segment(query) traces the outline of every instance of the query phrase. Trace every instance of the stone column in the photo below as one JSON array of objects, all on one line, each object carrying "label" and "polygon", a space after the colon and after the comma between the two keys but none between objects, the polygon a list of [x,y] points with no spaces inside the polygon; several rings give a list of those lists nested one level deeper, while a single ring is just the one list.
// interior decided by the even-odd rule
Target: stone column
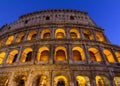
[{"label": "stone column", "polygon": [[41,29],[40,28],[36,31],[38,31],[37,34],[37,39],[41,39]]},{"label": "stone column", "polygon": [[100,53],[101,57],[103,61],[106,65],[110,65],[109,64],[103,52],[103,49],[99,46],[98,46]]},{"label": "stone column", "polygon": [[11,74],[9,78],[9,81],[8,86],[16,86],[16,82],[14,81],[15,77],[14,78],[15,73],[13,72],[11,72]]},{"label": "stone column", "polygon": [[95,30],[90,31],[92,32],[94,39],[95,40],[97,41],[98,40],[94,31]]},{"label": "stone column", "polygon": [[79,38],[84,39],[84,36],[83,29],[78,30],[80,31],[80,35],[81,37]]},{"label": "stone column", "polygon": [[87,63],[90,64],[91,62],[90,57],[87,46],[86,45],[86,44],[81,45],[83,46],[84,53],[86,58]]},{"label": "stone column", "polygon": [[51,34],[51,39],[55,39],[55,29],[57,28],[53,28],[51,29],[51,33],[50,36]]},{"label": "stone column", "polygon": [[70,39],[70,33],[69,28],[65,28],[66,35],[66,39]]},{"label": "stone column", "polygon": [[73,56],[72,49],[72,45],[69,44],[68,47],[68,51],[67,49],[68,55],[69,59],[68,57],[69,61],[69,64],[73,64]]},{"label": "stone column", "polygon": [[26,34],[23,40],[27,40],[27,39],[29,32],[30,31],[26,31],[26,33],[24,34]]},{"label": "stone column", "polygon": [[115,61],[115,62],[119,62],[115,54],[115,52],[112,48],[111,51],[111,52]]},{"label": "stone column", "polygon": [[92,86],[96,86],[96,82],[95,77],[96,77],[94,73],[94,72],[91,71],[90,81],[90,85]]},{"label": "stone column", "polygon": [[110,69],[109,72],[109,78],[110,86],[116,86],[114,80],[114,75]]},{"label": "stone column", "polygon": [[8,49],[6,52],[6,54],[3,61],[2,65],[5,65],[8,57],[9,55],[10,50]]},{"label": "stone column", "polygon": [[22,46],[20,46],[18,55],[16,61],[16,62],[20,62],[21,54],[22,56]]},{"label": "stone column", "polygon": [[54,58],[55,49],[53,48],[55,48],[53,44],[50,45],[50,49],[49,62],[51,64],[53,64]]},{"label": "stone column", "polygon": [[17,42],[16,41],[17,35],[16,33],[14,36],[14,38],[12,42],[13,43]]}]

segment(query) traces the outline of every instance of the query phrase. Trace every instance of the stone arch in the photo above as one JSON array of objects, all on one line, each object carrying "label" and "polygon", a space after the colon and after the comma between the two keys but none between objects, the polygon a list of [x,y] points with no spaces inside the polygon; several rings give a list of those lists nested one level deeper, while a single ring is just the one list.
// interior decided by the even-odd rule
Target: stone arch
[{"label": "stone arch", "polygon": [[0,52],[0,64],[2,64],[4,59],[6,55],[6,53],[4,52]]},{"label": "stone arch", "polygon": [[84,61],[85,59],[85,57],[83,49],[77,46],[78,47],[74,47],[72,48],[73,56],[73,60],[76,61]]},{"label": "stone arch", "polygon": [[43,31],[42,29],[41,38],[43,39],[50,38],[50,30],[48,29],[44,29]]},{"label": "stone arch", "polygon": [[32,60],[32,52],[33,52],[32,48],[28,48],[24,49],[24,50],[21,57],[21,62],[28,62]]},{"label": "stone arch", "polygon": [[14,39],[14,36],[12,35],[10,36],[9,36],[6,42],[6,45],[10,45]]},{"label": "stone arch", "polygon": [[25,86],[27,79],[27,77],[23,75],[20,75],[15,78],[16,86]]},{"label": "stone arch", "polygon": [[39,48],[37,55],[37,61],[48,61],[49,57],[49,47],[48,49],[45,45],[44,47]]},{"label": "stone arch", "polygon": [[66,36],[66,34],[63,28],[59,28],[55,30],[55,38],[65,38]]},{"label": "stone arch", "polygon": [[91,32],[90,31],[86,29],[86,30],[83,31],[84,37],[86,40],[93,40],[93,36]]},{"label": "stone arch", "polygon": [[58,46],[57,48],[56,46],[55,53],[55,61],[66,61],[67,59],[67,55],[66,48],[62,46]]},{"label": "stone arch", "polygon": [[93,48],[90,48],[88,49],[91,61],[92,61],[95,62],[93,61],[99,62],[103,61],[102,60],[98,49],[91,47]]},{"label": "stone arch", "polygon": [[55,76],[54,79],[54,86],[68,86],[68,80],[66,76],[60,75],[59,76]]},{"label": "stone arch", "polygon": [[120,76],[116,76],[115,75],[114,80],[116,86],[120,86]]},{"label": "stone arch", "polygon": [[18,50],[13,50],[9,53],[6,63],[10,64],[14,63],[17,59],[18,54]]},{"label": "stone arch", "polygon": [[24,40],[25,34],[26,33],[22,32],[18,34],[16,40],[16,42],[22,42]]},{"label": "stone arch", "polygon": [[32,85],[33,86],[47,86],[47,76],[45,75],[37,75],[34,79]]},{"label": "stone arch", "polygon": [[76,85],[79,86],[90,86],[90,82],[89,77],[81,75],[77,75],[79,76],[76,76]]},{"label": "stone arch", "polygon": [[120,52],[118,51],[116,51],[115,54],[117,58],[118,62],[120,62]]},{"label": "stone arch", "polygon": [[98,75],[95,77],[96,81],[96,86],[110,86],[110,82],[108,78],[106,76],[100,75]]},{"label": "stone arch", "polygon": [[80,34],[78,30],[76,28],[72,28],[71,30],[70,28],[70,38],[80,38]]},{"label": "stone arch", "polygon": [[36,40],[37,35],[37,31],[35,30],[31,30],[28,35],[27,41],[28,40]]},{"label": "stone arch", "polygon": [[96,32],[96,36],[98,41],[104,42],[105,40],[103,34],[99,32]]},{"label": "stone arch", "polygon": [[115,62],[114,58],[112,54],[108,49],[104,49],[103,52],[108,62],[110,62],[114,63]]}]

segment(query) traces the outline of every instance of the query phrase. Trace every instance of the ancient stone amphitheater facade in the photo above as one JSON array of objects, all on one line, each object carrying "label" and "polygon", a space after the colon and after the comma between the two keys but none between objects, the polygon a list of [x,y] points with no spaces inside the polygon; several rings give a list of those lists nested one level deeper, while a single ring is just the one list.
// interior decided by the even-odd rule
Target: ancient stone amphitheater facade
[{"label": "ancient stone amphitheater facade", "polygon": [[104,33],[104,29],[98,27],[92,19],[88,15],[88,13],[76,10],[64,9],[54,9],[50,10],[46,10],[30,13],[22,16],[16,21],[11,24],[1,27],[0,32],[0,86],[120,86],[120,47],[116,45],[111,44],[107,38]]}]

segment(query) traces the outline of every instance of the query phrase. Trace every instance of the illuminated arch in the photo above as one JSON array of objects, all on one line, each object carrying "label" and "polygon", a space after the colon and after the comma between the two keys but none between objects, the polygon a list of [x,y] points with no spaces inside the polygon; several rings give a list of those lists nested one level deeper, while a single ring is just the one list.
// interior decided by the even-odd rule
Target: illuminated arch
[{"label": "illuminated arch", "polygon": [[97,40],[103,42],[105,40],[103,34],[99,32],[96,32],[96,34]]},{"label": "illuminated arch", "polygon": [[19,33],[16,39],[16,42],[22,42],[24,40],[25,34],[26,33],[23,32]]},{"label": "illuminated arch", "polygon": [[73,54],[73,60],[77,61],[81,61],[79,60],[84,61],[85,59],[84,52],[82,48],[78,47],[74,47],[72,48]]},{"label": "illuminated arch", "polygon": [[93,61],[101,62],[102,60],[100,55],[99,50],[98,50],[95,48],[90,48],[88,49],[91,61],[92,61],[95,62]]},{"label": "illuminated arch", "polygon": [[70,38],[80,38],[80,34],[78,30],[73,28],[74,29],[70,29]]},{"label": "illuminated arch", "polygon": [[30,48],[26,48],[26,50],[25,48],[22,54],[21,61],[22,62],[28,62],[32,60],[32,51],[34,51]]},{"label": "illuminated arch", "polygon": [[44,29],[42,32],[41,37],[42,39],[46,38],[50,38],[50,30],[48,29]]},{"label": "illuminated arch", "polygon": [[6,45],[10,45],[14,39],[14,36],[9,36],[6,42]]},{"label": "illuminated arch", "polygon": [[25,86],[25,85],[27,78],[27,77],[23,75],[19,75],[21,76],[18,76],[15,78],[16,86]]},{"label": "illuminated arch", "polygon": [[4,45],[4,40],[3,38],[0,42],[0,47]]},{"label": "illuminated arch", "polygon": [[115,54],[118,60],[119,63],[120,61],[120,52],[115,52]]},{"label": "illuminated arch", "polygon": [[11,64],[15,62],[17,58],[18,54],[18,50],[14,50],[9,53],[8,58],[6,62],[6,63]]},{"label": "illuminated arch", "polygon": [[86,76],[76,76],[76,78],[77,84],[76,82],[77,86],[90,86],[90,82],[88,77]]},{"label": "illuminated arch", "polygon": [[109,50],[105,49],[104,51],[103,49],[103,52],[108,62],[115,62],[114,58],[112,54]]},{"label": "illuminated arch", "polygon": [[35,77],[33,82],[32,86],[47,86],[47,76],[43,75],[39,75]]},{"label": "illuminated arch", "polygon": [[36,40],[37,32],[36,30],[33,30],[29,32],[27,40]]},{"label": "illuminated arch", "polygon": [[68,80],[65,76],[61,75],[60,76],[56,76],[54,79],[54,86],[68,86]]},{"label": "illuminated arch", "polygon": [[97,75],[96,78],[96,86],[110,86],[110,83],[107,77],[99,75]]},{"label": "illuminated arch", "polygon": [[0,55],[0,64],[2,64],[6,54],[5,52],[1,52]]},{"label": "illuminated arch", "polygon": [[62,46],[58,46],[60,47],[56,47],[55,52],[55,60],[58,61],[66,61],[67,59],[67,55],[66,48]]},{"label": "illuminated arch", "polygon": [[9,81],[7,76],[0,76],[0,86],[8,86],[8,83]]},{"label": "illuminated arch", "polygon": [[58,28],[57,30],[56,28],[55,34],[55,38],[65,38],[66,36],[64,29],[60,28]]},{"label": "illuminated arch", "polygon": [[116,86],[120,86],[120,76],[118,77],[117,75],[115,78],[114,76],[114,81]]},{"label": "illuminated arch", "polygon": [[87,40],[93,40],[93,36],[91,32],[88,30],[84,30],[83,35],[84,33],[84,38]]},{"label": "illuminated arch", "polygon": [[49,57],[49,49],[46,47],[43,47],[39,48],[37,55],[37,61],[48,61]]}]

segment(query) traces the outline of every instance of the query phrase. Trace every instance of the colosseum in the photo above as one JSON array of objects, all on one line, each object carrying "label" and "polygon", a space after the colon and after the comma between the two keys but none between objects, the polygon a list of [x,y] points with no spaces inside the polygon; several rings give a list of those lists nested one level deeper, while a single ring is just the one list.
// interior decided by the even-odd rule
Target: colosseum
[{"label": "colosseum", "polygon": [[0,86],[120,86],[120,46],[115,45],[110,42],[104,33],[104,29],[96,25],[94,21],[90,17],[87,12],[77,10],[65,9],[51,9],[47,10],[37,11],[20,16],[18,20],[10,24],[3,25],[0,29]]}]

